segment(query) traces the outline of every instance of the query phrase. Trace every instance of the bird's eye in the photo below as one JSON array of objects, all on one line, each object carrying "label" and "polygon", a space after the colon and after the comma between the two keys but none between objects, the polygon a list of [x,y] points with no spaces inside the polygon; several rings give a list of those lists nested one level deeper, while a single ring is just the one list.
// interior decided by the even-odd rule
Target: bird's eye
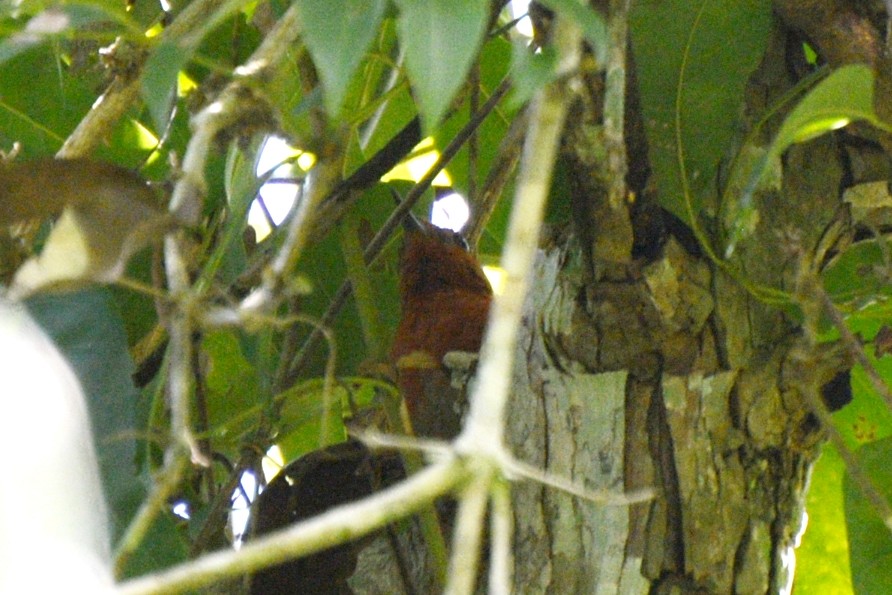
[{"label": "bird's eye", "polygon": [[470,247],[466,240],[461,234],[454,232],[453,235],[452,242],[466,251],[470,251]]}]

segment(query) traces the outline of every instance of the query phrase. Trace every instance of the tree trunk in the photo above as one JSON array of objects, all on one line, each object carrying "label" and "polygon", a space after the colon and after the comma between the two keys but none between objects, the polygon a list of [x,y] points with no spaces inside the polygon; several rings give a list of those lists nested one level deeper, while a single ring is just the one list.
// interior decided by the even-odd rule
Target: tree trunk
[{"label": "tree trunk", "polygon": [[796,343],[795,332],[771,349],[759,350],[732,368],[722,354],[736,335],[749,330],[746,316],[722,316],[712,292],[740,295],[733,285],[670,241],[662,258],[643,267],[638,278],[602,283],[587,293],[566,249],[543,250],[537,270],[537,290],[526,318],[510,426],[516,454],[524,460],[593,490],[624,491],[653,485],[661,492],[652,503],[627,507],[592,504],[540,484],[524,483],[516,487],[517,584],[536,589],[524,592],[605,593],[667,592],[672,586],[685,592],[728,593],[774,593],[792,577],[788,554],[800,530],[802,504],[809,468],[815,457],[817,429],[798,394],[784,386],[784,368]]},{"label": "tree trunk", "polygon": [[[538,483],[522,482],[515,487],[516,583],[524,593],[775,593],[790,585],[793,574],[793,548],[802,529],[803,507],[810,469],[818,453],[822,433],[802,394],[820,388],[849,364],[840,349],[810,349],[792,311],[761,303],[725,272],[670,237],[654,255],[594,273],[584,252],[585,232],[547,238],[539,257],[519,348],[509,424],[515,454],[523,460],[590,489],[618,493],[652,485],[659,493],[654,501],[629,507],[594,504]],[[750,236],[740,243],[730,264],[750,283],[793,292],[798,261],[787,257],[793,244],[809,255],[821,254],[830,229],[847,228],[847,210],[839,198],[844,174],[838,139],[828,137],[792,148],[778,168],[781,182],[759,189],[754,197],[761,218]],[[778,31],[746,93],[747,112],[759,117],[767,103],[793,85],[784,67],[785,35]],[[571,177],[596,181],[599,173],[570,158]],[[588,136],[578,130],[584,118],[573,118],[574,137]],[[598,212],[598,206],[587,205],[577,212]],[[713,205],[712,213],[723,213],[722,205]],[[759,146],[743,147],[758,154]]]}]

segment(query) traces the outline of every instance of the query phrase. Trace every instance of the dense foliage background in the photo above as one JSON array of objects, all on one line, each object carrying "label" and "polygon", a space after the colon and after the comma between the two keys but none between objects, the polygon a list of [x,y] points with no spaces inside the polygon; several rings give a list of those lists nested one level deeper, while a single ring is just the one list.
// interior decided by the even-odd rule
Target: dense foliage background
[{"label": "dense foliage background", "polygon": [[[247,469],[261,477],[263,455],[276,445],[282,464],[347,438],[344,419],[361,410],[387,411],[399,398],[386,371],[388,349],[399,313],[397,289],[398,235],[391,189],[417,202],[412,210],[425,217],[439,191],[398,169],[384,182],[378,180],[394,166],[424,154],[449,155],[446,186],[468,198],[480,260],[496,265],[505,242],[521,137],[513,127],[529,101],[547,85],[560,88],[578,73],[558,71],[560,54],[548,42],[534,55],[503,3],[478,0],[180,1],[168,8],[151,0],[24,1],[0,5],[0,147],[17,162],[55,155],[112,162],[155,182],[177,218],[175,255],[157,243],[134,254],[121,281],[98,286],[81,279],[65,292],[40,292],[27,298],[28,308],[73,364],[88,396],[109,506],[119,580],[144,575],[228,545],[235,539],[228,515],[238,481]],[[765,0],[641,0],[590,8],[569,0],[550,0],[539,25],[555,15],[578,26],[588,47],[580,68],[600,72],[616,50],[616,22],[627,24],[636,65],[622,75],[637,82],[656,202],[690,231],[711,266],[727,271],[757,299],[788,313],[824,341],[836,341],[842,330],[826,315],[811,327],[802,312],[805,300],[789,287],[764,287],[759,273],[730,260],[766,217],[752,196],[767,187],[782,185],[781,163],[789,147],[818,137],[858,135],[884,155],[885,168],[838,191],[851,211],[851,237],[820,262],[820,282],[882,382],[892,378],[886,323],[889,317],[888,176],[885,136],[891,130],[876,108],[888,63],[833,55],[791,11],[817,11],[813,4],[878,23],[887,15],[881,2],[810,2],[798,9]],[[892,584],[888,563],[892,545],[888,530],[851,480],[837,448],[825,446],[812,474],[807,506],[809,524],[797,556],[796,593],[882,593]],[[833,415],[838,444],[857,452],[860,467],[882,494],[892,494],[889,458],[892,415],[861,363],[851,371],[852,402]],[[779,27],[804,56],[794,87],[758,114],[742,114],[747,84]],[[275,184],[299,188],[298,206],[263,239],[252,234],[246,215],[270,176]],[[46,219],[3,235],[0,256],[7,284],[20,264],[43,246],[52,223]],[[560,160],[544,219],[557,230],[568,228],[571,188]],[[256,169],[265,140],[275,133],[296,148],[273,174]],[[75,182],[58,202],[70,205],[80,200]],[[2,189],[3,200],[18,201],[15,188]],[[172,504],[185,503],[188,516],[174,515]],[[346,282],[354,289],[346,303],[339,295]],[[98,220],[100,235],[117,222]],[[170,384],[185,370],[186,385]],[[32,440],[49,440],[35,426]],[[481,115],[478,129],[466,126]]]}]

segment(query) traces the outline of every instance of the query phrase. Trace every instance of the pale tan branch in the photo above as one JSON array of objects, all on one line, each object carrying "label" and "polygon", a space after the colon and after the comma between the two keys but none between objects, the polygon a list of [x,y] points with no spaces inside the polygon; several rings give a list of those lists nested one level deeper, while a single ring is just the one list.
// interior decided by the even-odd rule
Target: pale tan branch
[{"label": "pale tan branch", "polygon": [[337,507],[323,514],[285,529],[261,537],[243,546],[240,550],[213,553],[162,572],[122,583],[117,591],[119,595],[175,594],[200,588],[217,581],[251,572],[323,549],[329,546],[366,535],[387,524],[416,512],[439,496],[450,492],[466,480],[467,472],[462,462],[454,458],[429,467],[399,484],[356,503]]}]

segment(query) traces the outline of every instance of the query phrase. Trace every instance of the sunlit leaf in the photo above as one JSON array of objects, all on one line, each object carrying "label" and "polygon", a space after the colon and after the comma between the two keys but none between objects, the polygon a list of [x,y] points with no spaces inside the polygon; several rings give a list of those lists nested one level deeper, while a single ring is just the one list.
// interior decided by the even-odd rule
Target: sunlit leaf
[{"label": "sunlit leaf", "polygon": [[880,120],[873,108],[873,95],[874,77],[871,68],[860,63],[841,67],[832,73],[807,94],[785,120],[772,145],[772,152],[780,153],[793,144],[806,141],[844,126],[853,121],[865,120],[878,127],[889,129],[888,125]]},{"label": "sunlit leaf", "polygon": [[837,595],[852,594],[850,573],[848,561],[849,551],[843,503],[843,482],[844,466],[837,452],[830,445],[825,445],[820,458],[815,465],[811,478],[811,486],[807,495],[806,508],[808,519],[800,547],[796,551],[796,567],[795,584],[796,592],[806,594],[833,593]]},{"label": "sunlit leaf", "polygon": [[[841,67],[833,72],[806,95],[786,118],[769,148],[764,160],[752,170],[747,184],[737,200],[737,209],[742,215],[751,212],[754,195],[772,160],[776,160],[787,149],[794,144],[804,142],[845,126],[854,121],[866,121],[882,129],[892,130],[889,125],[881,121],[873,109],[873,92],[874,78],[871,69],[865,65],[854,64]],[[729,254],[734,250],[736,242],[742,238],[743,234],[735,234],[729,242],[725,253]],[[732,223],[732,228],[740,228],[739,223]]]},{"label": "sunlit leaf", "polygon": [[[845,478],[845,503],[846,521],[850,545],[850,556],[853,584],[856,593],[871,594],[888,593],[892,587],[892,534],[879,515],[851,477],[847,474]],[[888,502],[892,494],[892,465],[888,465],[892,457],[892,437],[864,445],[858,452],[858,458],[864,470],[876,487]]]}]

